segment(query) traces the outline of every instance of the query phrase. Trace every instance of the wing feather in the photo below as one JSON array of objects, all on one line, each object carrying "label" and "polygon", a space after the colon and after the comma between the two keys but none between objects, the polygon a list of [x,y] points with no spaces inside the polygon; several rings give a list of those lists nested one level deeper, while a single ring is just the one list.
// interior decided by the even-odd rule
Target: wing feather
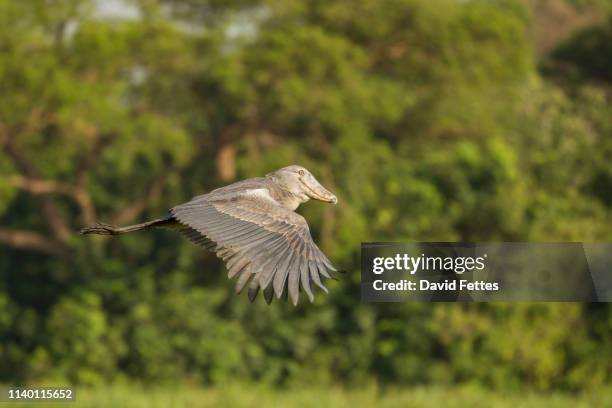
[{"label": "wing feather", "polygon": [[259,291],[259,285],[255,279],[252,279],[249,284],[248,295],[250,301],[253,302],[256,298]]},{"label": "wing feather", "polygon": [[274,294],[274,292],[272,286],[270,286],[263,290],[265,300],[268,305],[272,302]]},{"label": "wing feather", "polygon": [[237,262],[230,267],[228,266],[229,271],[228,272],[228,278],[232,279],[234,277],[247,266],[249,265],[250,261],[246,258],[240,257]]},{"label": "wing feather", "polygon": [[293,263],[295,258],[297,255],[293,251],[289,250],[289,254],[284,258],[282,263],[279,264],[278,270],[275,276],[273,281],[275,293],[278,299],[281,297],[285,288],[287,280],[289,276],[290,268]]},{"label": "wing feather", "polygon": [[235,289],[236,293],[240,294],[244,288],[251,278],[252,277],[252,273],[250,269],[250,266],[246,266],[242,271],[236,283],[236,285]]},{"label": "wing feather", "polygon": [[311,278],[316,285],[327,293],[328,291],[326,287],[323,284],[321,280],[319,275],[319,271],[314,261],[308,261],[310,273]]},{"label": "wing feather", "polygon": [[305,259],[300,265],[300,278],[301,284],[311,303],[314,301],[314,296],[311,287],[311,280],[309,274],[308,263]]},{"label": "wing feather", "polygon": [[274,253],[270,258],[260,269],[258,278],[261,287],[266,288],[271,285],[274,289],[273,278],[278,274],[282,274],[282,268],[291,254],[290,249],[283,243],[278,250],[278,252]]}]

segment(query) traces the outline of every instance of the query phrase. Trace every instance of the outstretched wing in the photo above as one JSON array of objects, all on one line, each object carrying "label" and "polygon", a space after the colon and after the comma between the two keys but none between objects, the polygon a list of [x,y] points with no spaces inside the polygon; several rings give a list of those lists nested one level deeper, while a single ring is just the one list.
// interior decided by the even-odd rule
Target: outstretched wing
[{"label": "outstretched wing", "polygon": [[298,303],[300,286],[305,292],[310,300],[313,301],[312,282],[327,292],[322,278],[331,278],[327,270],[336,271],[334,267],[313,241],[306,221],[302,216],[279,205],[269,195],[265,188],[247,190],[229,195],[206,195],[195,198],[191,201],[173,208],[171,213],[177,221],[186,226],[182,231],[191,240],[215,252],[226,264],[229,278],[237,277],[236,290],[239,293],[249,284],[249,298],[253,301],[261,288],[269,304],[274,294],[279,298],[289,294],[294,304]]}]

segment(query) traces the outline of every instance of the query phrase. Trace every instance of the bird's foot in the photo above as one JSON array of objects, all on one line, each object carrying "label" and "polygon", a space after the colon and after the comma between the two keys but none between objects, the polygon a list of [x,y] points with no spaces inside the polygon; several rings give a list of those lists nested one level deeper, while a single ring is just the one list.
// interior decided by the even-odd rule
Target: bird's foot
[{"label": "bird's foot", "polygon": [[97,222],[94,226],[88,227],[81,229],[79,233],[82,235],[88,234],[109,235],[115,235],[117,232],[117,227],[113,226],[114,225],[106,224],[101,222]]}]

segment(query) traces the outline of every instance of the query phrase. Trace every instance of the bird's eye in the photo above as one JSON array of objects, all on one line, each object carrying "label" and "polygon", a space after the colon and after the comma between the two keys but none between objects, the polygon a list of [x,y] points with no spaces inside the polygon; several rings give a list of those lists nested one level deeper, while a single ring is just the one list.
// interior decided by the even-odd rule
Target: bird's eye
[{"label": "bird's eye", "polygon": [[298,170],[298,174],[301,176],[304,176],[305,172],[304,170]]}]

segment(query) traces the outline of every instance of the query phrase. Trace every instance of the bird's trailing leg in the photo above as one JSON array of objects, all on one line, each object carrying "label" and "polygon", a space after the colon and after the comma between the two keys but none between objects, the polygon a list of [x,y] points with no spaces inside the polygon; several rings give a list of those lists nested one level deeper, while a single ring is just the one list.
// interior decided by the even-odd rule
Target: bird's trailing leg
[{"label": "bird's trailing leg", "polygon": [[173,219],[171,215],[139,224],[122,227],[115,226],[99,222],[92,226],[84,228],[79,231],[81,235],[89,234],[108,235],[118,235],[141,230],[156,226],[170,226],[178,223]]},{"label": "bird's trailing leg", "polygon": [[81,229],[79,232],[82,235],[88,234],[109,235],[116,235],[122,233],[119,232],[120,228],[112,225],[99,222],[98,221],[95,225]]}]

